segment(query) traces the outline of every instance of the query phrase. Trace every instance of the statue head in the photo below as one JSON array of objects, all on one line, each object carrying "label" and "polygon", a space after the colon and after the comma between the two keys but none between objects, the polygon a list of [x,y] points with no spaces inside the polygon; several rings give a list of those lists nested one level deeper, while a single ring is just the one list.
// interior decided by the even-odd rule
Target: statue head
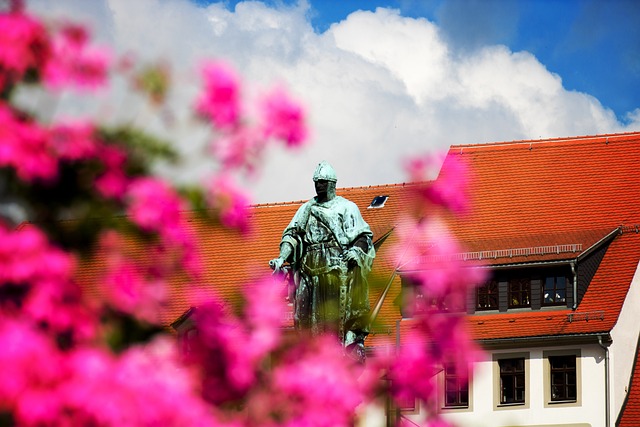
[{"label": "statue head", "polygon": [[314,172],[313,178],[317,195],[316,200],[321,202],[331,200],[336,196],[336,188],[337,176],[332,166],[327,161],[321,161]]},{"label": "statue head", "polygon": [[325,161],[321,161],[318,165],[314,173],[313,178],[314,181],[323,180],[337,182],[337,176],[335,171],[331,165]]}]

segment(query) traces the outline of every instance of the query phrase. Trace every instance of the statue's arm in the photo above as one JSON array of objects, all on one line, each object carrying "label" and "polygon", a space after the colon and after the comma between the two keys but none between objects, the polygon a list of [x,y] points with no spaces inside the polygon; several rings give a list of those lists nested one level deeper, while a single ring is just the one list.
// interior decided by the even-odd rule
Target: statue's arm
[{"label": "statue's arm", "polygon": [[300,243],[297,233],[297,222],[299,219],[301,210],[299,210],[294,217],[289,225],[285,229],[280,243],[279,256],[269,262],[270,267],[276,272],[281,271],[284,264],[286,261],[292,262],[297,247]]}]

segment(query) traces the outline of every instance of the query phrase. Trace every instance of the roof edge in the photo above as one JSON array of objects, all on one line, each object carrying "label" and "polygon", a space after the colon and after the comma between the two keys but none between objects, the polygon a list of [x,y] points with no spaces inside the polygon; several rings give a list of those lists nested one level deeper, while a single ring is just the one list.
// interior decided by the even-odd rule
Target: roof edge
[{"label": "roof edge", "polygon": [[471,149],[501,147],[511,147],[524,145],[542,144],[564,142],[593,141],[595,142],[604,139],[608,143],[610,138],[612,139],[623,139],[630,137],[640,137],[640,131],[632,131],[634,132],[615,133],[588,135],[569,137],[564,137],[541,139],[519,140],[495,142],[474,143],[466,144],[459,144],[450,146],[449,152],[454,152],[458,151],[462,153],[464,149]]},{"label": "roof edge", "polygon": [[576,259],[576,263],[580,261],[597,249],[606,243],[608,243],[614,239],[617,235],[621,234],[622,229],[621,227],[617,227],[605,236],[596,242],[591,246],[578,255]]},{"label": "roof edge", "polygon": [[521,347],[559,346],[569,344],[593,344],[597,343],[601,340],[605,343],[611,343],[612,339],[609,331],[596,332],[581,334],[553,335],[544,335],[532,337],[523,337],[484,339],[475,340],[481,347],[487,350],[502,349]]}]

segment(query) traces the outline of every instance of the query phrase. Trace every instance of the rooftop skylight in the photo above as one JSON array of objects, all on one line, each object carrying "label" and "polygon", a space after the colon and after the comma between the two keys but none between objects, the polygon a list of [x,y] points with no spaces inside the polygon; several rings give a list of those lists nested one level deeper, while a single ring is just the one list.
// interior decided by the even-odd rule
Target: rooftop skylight
[{"label": "rooftop skylight", "polygon": [[375,196],[371,203],[368,207],[368,209],[375,208],[383,208],[389,196],[387,195],[386,195]]}]

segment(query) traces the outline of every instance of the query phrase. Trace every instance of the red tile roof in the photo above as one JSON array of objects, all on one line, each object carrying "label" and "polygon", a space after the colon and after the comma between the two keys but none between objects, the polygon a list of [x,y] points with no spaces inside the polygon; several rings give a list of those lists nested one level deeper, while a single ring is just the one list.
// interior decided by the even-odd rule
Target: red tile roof
[{"label": "red tile roof", "polygon": [[[619,230],[606,252],[576,311],[561,309],[485,313],[468,316],[469,328],[477,340],[528,339],[609,332],[615,325],[640,258],[640,132],[543,140],[452,146],[445,160],[439,180],[457,162],[465,164],[472,210],[461,218],[451,218],[449,224],[453,232],[465,245],[464,259],[496,265],[576,259],[615,230]],[[303,201],[255,205],[250,210],[254,231],[244,237],[233,231],[212,226],[195,215],[190,219],[191,231],[197,236],[201,251],[205,258],[204,287],[233,303],[237,301],[240,287],[260,275],[269,274],[268,261],[277,255],[281,233]],[[372,346],[394,339],[396,323],[401,317],[394,303],[400,292],[400,278],[395,274],[390,252],[397,239],[396,233],[390,233],[398,224],[398,217],[411,206],[416,183],[338,189],[338,193],[356,203],[374,232],[374,240],[390,234],[379,247],[370,280],[370,296],[372,307],[380,308],[368,342]],[[184,278],[176,277],[171,281],[169,304],[162,316],[167,326],[189,309],[189,286]],[[99,252],[93,259],[83,264],[77,276],[87,292],[96,294],[95,284],[105,266],[103,257]],[[635,374],[620,426],[640,425],[640,379]],[[147,262],[153,262],[133,240],[130,246],[131,254]],[[390,196],[383,208],[368,209],[373,198],[381,195]],[[640,364],[638,356],[636,374]]]},{"label": "red tile roof", "polygon": [[[620,232],[612,241],[576,311],[561,309],[478,314],[467,317],[473,337],[480,340],[515,339],[603,333],[611,331],[617,320],[640,256],[640,202],[640,132],[543,140],[452,146],[443,165],[441,178],[456,160],[466,165],[472,209],[464,217],[449,221],[452,231],[465,245],[465,256],[474,262],[479,259],[491,265],[576,259],[618,228]],[[281,233],[302,201],[288,203],[256,205],[250,209],[254,228],[249,236],[243,237],[233,231],[214,227],[195,216],[191,220],[192,232],[197,235],[206,265],[203,284],[233,303],[238,297],[238,288],[256,276],[269,273],[268,261],[277,255]],[[410,208],[415,183],[339,189],[340,194],[356,203],[374,232],[374,239],[381,239],[397,226],[399,215]],[[398,235],[391,233],[379,248],[370,279],[370,297],[373,308],[385,296],[367,343],[375,345],[394,339],[396,323],[401,318],[394,302],[400,293],[400,281],[388,256]],[[188,296],[190,289],[183,278],[172,280],[169,306],[163,314],[163,321],[168,325],[189,309]],[[640,381],[636,374],[620,426],[640,425]],[[84,265],[78,276],[88,292],[93,292],[104,262],[99,255]],[[380,195],[390,196],[382,209],[367,209],[373,198]],[[136,243],[132,241],[132,253],[136,253]]]},{"label": "red tile roof", "polygon": [[[447,161],[458,160],[468,166],[473,211],[464,219],[453,223],[454,232],[464,241],[474,244],[502,239],[506,246],[539,246],[580,244],[583,252],[620,225],[632,226],[640,223],[640,206],[637,202],[640,191],[640,133],[534,141],[457,146],[451,148],[443,169],[447,168]],[[615,324],[640,256],[640,236],[626,228],[611,244],[576,313],[604,313],[601,320],[567,322],[567,312],[535,312],[472,316],[472,330],[478,338],[489,338],[586,333],[609,331]],[[534,257],[536,261],[562,258],[571,259],[577,256],[568,252],[563,254]],[[480,318],[484,323],[473,322]]]},{"label": "red tile roof", "polygon": [[[609,247],[577,310],[510,311],[506,313],[485,313],[469,316],[469,324],[474,337],[481,340],[586,334],[610,331],[616,322],[640,256],[640,236],[636,232],[635,225],[640,223],[640,205],[637,201],[640,193],[640,133],[534,141],[520,141],[505,143],[452,146],[443,166],[442,177],[454,161],[463,163],[468,177],[472,210],[466,215],[450,222],[451,229],[465,245],[468,259],[479,259],[493,265],[576,259],[618,228],[623,226]],[[387,307],[383,316],[400,317]]]},{"label": "red tile roof", "polygon": [[[535,141],[523,141],[451,147],[442,169],[444,174],[455,160],[467,166],[472,210],[461,219],[451,219],[451,229],[466,246],[466,256],[493,264],[503,264],[575,259],[618,227],[625,226],[624,232],[614,239],[571,321],[567,310],[495,313],[470,316],[469,320],[474,337],[488,339],[608,332],[615,324],[640,255],[640,238],[633,227],[640,222],[640,206],[637,201],[640,190],[640,132]],[[192,230],[198,237],[206,265],[204,284],[232,302],[238,297],[238,288],[258,275],[269,273],[268,261],[277,255],[281,233],[302,201],[288,203],[256,205],[250,209],[254,230],[248,237],[242,237],[232,231],[213,227],[194,216],[191,221]],[[338,189],[338,193],[356,203],[374,232],[375,240],[385,235],[397,225],[399,215],[410,208],[415,183]],[[370,302],[374,308],[383,292],[387,292],[372,332],[370,343],[393,334],[399,314],[394,302],[400,291],[400,279],[392,275],[394,267],[388,257],[397,236],[392,232],[379,249],[371,276]],[[177,277],[171,284],[170,304],[163,318],[168,325],[188,309],[188,286]],[[100,260],[96,260],[82,271],[83,280],[90,283],[100,269]],[[383,208],[368,209],[373,198],[380,195],[390,196]]]},{"label": "red tile roof", "polygon": [[616,427],[636,427],[640,425],[640,339],[636,348],[636,361],[632,372],[631,379],[626,399],[622,407],[616,423]]}]

